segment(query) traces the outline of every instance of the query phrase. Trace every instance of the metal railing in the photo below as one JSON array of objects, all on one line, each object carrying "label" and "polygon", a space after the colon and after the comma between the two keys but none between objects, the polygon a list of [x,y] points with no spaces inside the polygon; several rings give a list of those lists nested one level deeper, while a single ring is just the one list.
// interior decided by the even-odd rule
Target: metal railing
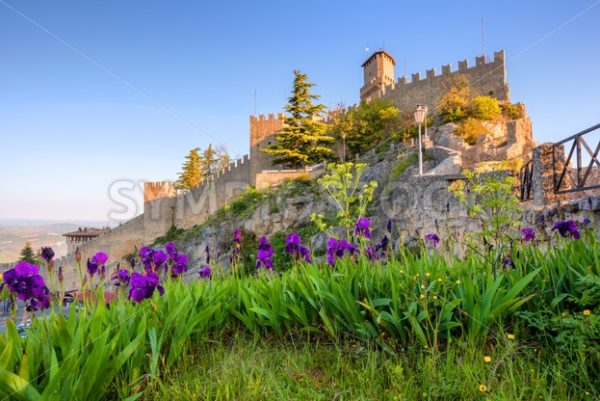
[{"label": "metal railing", "polygon": [[[598,159],[598,155],[600,150],[600,139],[597,143],[594,152],[585,140],[584,136],[596,130],[600,129],[600,124],[598,124],[554,144],[552,148],[553,180],[553,188],[555,194],[561,194],[600,188],[600,182],[588,182],[595,164],[600,169],[600,163]],[[563,160],[556,160],[563,157],[562,155],[558,155],[558,151],[563,149],[565,143],[573,141],[567,157]],[[585,150],[591,158],[588,165],[584,165],[583,158],[583,150]],[[575,153],[575,168],[571,167],[571,161]],[[570,172],[575,169],[575,178]],[[556,164],[560,161],[564,161],[563,165]]]},{"label": "metal railing", "polygon": [[526,201],[532,199],[533,175],[533,159],[531,159],[521,168],[519,176],[520,182],[520,201]]}]

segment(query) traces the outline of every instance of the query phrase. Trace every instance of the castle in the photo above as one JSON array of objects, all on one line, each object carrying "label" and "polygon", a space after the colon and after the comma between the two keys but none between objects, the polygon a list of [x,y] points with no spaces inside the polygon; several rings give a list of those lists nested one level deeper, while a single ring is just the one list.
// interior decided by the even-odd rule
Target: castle
[{"label": "castle", "polygon": [[[150,243],[156,238],[165,234],[172,227],[186,229],[203,222],[213,213],[227,204],[229,200],[251,186],[259,189],[280,183],[285,179],[314,174],[316,169],[296,170],[278,170],[272,164],[272,157],[260,151],[275,141],[275,135],[284,125],[284,114],[270,114],[266,116],[249,116],[249,154],[232,162],[229,166],[204,180],[195,188],[185,191],[177,191],[173,182],[145,182],[144,187],[144,213],[82,245],[80,249],[84,260],[100,249],[110,254],[113,262],[130,253],[135,247]],[[506,80],[504,51],[495,52],[493,60],[488,63],[485,56],[477,57],[474,66],[469,67],[466,60],[458,62],[458,71],[453,72],[450,65],[442,66],[442,75],[436,75],[434,69],[428,70],[423,80],[419,73],[413,74],[410,83],[406,77],[394,78],[395,59],[384,49],[375,52],[362,64],[364,79],[359,98],[367,102],[379,98],[392,100],[401,111],[412,111],[418,103],[434,108],[442,94],[448,90],[456,74],[464,74],[469,78],[472,93],[493,96],[503,101],[508,101],[509,92]],[[60,262],[66,266],[74,266],[73,254],[69,254]]]}]

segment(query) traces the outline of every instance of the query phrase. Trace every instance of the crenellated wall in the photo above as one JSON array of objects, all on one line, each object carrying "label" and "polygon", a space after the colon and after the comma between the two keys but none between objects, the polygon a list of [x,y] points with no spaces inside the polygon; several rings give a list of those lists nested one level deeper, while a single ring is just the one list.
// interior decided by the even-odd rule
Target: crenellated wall
[{"label": "crenellated wall", "polygon": [[405,111],[414,109],[417,104],[427,105],[431,111],[436,107],[441,96],[451,87],[453,79],[458,74],[464,74],[469,80],[472,95],[479,95],[492,96],[502,101],[509,101],[509,89],[506,79],[505,56],[504,50],[494,52],[494,59],[488,62],[486,56],[476,57],[474,66],[469,66],[468,60],[458,61],[458,71],[453,71],[450,64],[441,67],[441,75],[436,75],[435,69],[427,70],[424,78],[420,73],[413,73],[410,82],[407,77],[402,77],[391,84],[384,87],[383,90],[372,92],[369,99],[382,98],[392,100],[400,110]]}]

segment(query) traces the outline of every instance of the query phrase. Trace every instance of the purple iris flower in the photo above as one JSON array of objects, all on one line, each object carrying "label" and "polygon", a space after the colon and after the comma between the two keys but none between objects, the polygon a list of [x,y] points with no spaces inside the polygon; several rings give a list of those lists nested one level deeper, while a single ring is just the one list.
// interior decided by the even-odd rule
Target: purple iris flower
[{"label": "purple iris flower", "polygon": [[297,232],[292,232],[286,236],[285,242],[286,240],[285,252],[293,256],[297,260],[303,258],[309,264],[312,260],[310,250],[306,247],[301,244],[301,237]]},{"label": "purple iris flower", "polygon": [[87,264],[87,269],[90,276],[93,276],[98,273],[98,274],[103,275],[105,272],[105,265],[108,259],[108,255],[103,252],[97,252],[95,255],[88,259]]},{"label": "purple iris flower", "polygon": [[335,260],[343,257],[347,253],[352,254],[356,251],[356,247],[351,243],[345,240],[346,239],[339,240],[333,237],[331,237],[327,242],[327,252],[326,250],[327,258],[327,262],[332,266],[335,264]]},{"label": "purple iris flower", "polygon": [[88,273],[90,276],[94,276],[97,273],[98,269],[98,264],[95,260],[88,258],[87,263],[87,267]]},{"label": "purple iris flower", "polygon": [[520,230],[520,232],[522,235],[524,241],[527,242],[531,241],[535,239],[535,231],[533,228],[525,227]]},{"label": "purple iris flower", "polygon": [[160,250],[155,250],[153,254],[154,260],[155,269],[157,270],[167,261],[168,257],[168,255],[164,252]]},{"label": "purple iris flower", "polygon": [[261,236],[259,240],[259,244],[258,248],[257,257],[256,269],[263,267],[270,269],[273,267],[272,257],[274,253],[274,251],[272,247],[265,236]]},{"label": "purple iris flower", "polygon": [[176,277],[184,273],[188,270],[188,259],[187,255],[183,254],[178,254],[175,259],[173,264],[171,268],[171,273],[173,277]]},{"label": "purple iris flower", "polygon": [[378,260],[379,258],[379,256],[375,247],[374,246],[370,246],[365,249],[365,253],[369,259],[370,260]]},{"label": "purple iris flower", "polygon": [[112,277],[112,281],[116,281],[115,285],[118,286],[126,286],[129,284],[131,276],[129,270],[125,269],[119,269]]},{"label": "purple iris flower", "polygon": [[105,265],[108,259],[108,255],[106,253],[102,252],[98,252],[91,258],[95,260],[98,265]]},{"label": "purple iris flower", "polygon": [[505,268],[514,268],[515,266],[512,258],[511,257],[507,257],[502,260],[502,267]]},{"label": "purple iris flower", "polygon": [[42,309],[46,309],[50,307],[50,300],[48,296],[49,291],[45,287],[45,291],[37,296],[31,298],[28,305],[27,304],[27,309],[30,310],[36,311]]},{"label": "purple iris flower", "polygon": [[440,239],[436,233],[428,233],[424,236],[425,240],[425,241],[430,242],[436,247],[439,245],[440,241]]},{"label": "purple iris flower", "polygon": [[566,238],[567,237],[571,237],[575,239],[580,239],[580,234],[576,223],[572,220],[561,221],[555,222],[554,226],[552,231],[558,231],[561,236]]},{"label": "purple iris flower", "polygon": [[378,245],[377,243],[376,249],[377,251],[381,251],[384,253],[386,252],[389,246],[389,239],[387,235],[384,235],[379,243]]},{"label": "purple iris flower", "polygon": [[585,226],[589,225],[591,222],[590,218],[587,216],[583,219],[582,224]]},{"label": "purple iris flower", "polygon": [[200,278],[208,278],[208,279],[212,278],[212,271],[210,266],[208,265],[207,265],[203,267],[203,268],[199,270],[199,274]]},{"label": "purple iris flower", "polygon": [[164,294],[164,288],[160,284],[159,276],[153,272],[147,272],[146,275],[135,272],[131,274],[129,297],[136,302],[140,302],[153,296],[155,290],[157,290],[161,296]]},{"label": "purple iris flower", "polygon": [[55,254],[55,253],[51,247],[42,247],[41,250],[41,257],[47,262],[49,262],[54,258]]},{"label": "purple iris flower", "polygon": [[390,234],[392,233],[393,225],[393,223],[391,219],[389,220],[388,221],[386,227],[387,232]]},{"label": "purple iris flower", "polygon": [[357,236],[362,236],[368,239],[372,238],[371,237],[371,234],[369,229],[370,225],[370,221],[369,219],[365,217],[360,217],[362,218],[359,218],[356,224],[354,234]]},{"label": "purple iris flower", "polygon": [[24,301],[29,301],[40,307],[45,308],[47,303],[49,304],[49,300],[47,300],[47,295],[48,291],[43,278],[39,273],[39,266],[25,262],[19,262],[12,268],[2,273],[3,280],[10,292],[16,294],[18,299]]},{"label": "purple iris flower", "polygon": [[146,271],[152,271],[156,272],[168,259],[168,255],[164,252],[160,250],[147,247],[142,247],[140,250],[140,257]]},{"label": "purple iris flower", "polygon": [[165,250],[170,260],[174,260],[177,252],[177,248],[175,244],[173,242],[169,242],[165,244]]},{"label": "purple iris flower", "polygon": [[240,254],[241,246],[241,239],[242,235],[241,230],[237,229],[236,229],[233,234],[233,240],[231,252],[230,257],[230,263],[232,264],[238,262]]}]

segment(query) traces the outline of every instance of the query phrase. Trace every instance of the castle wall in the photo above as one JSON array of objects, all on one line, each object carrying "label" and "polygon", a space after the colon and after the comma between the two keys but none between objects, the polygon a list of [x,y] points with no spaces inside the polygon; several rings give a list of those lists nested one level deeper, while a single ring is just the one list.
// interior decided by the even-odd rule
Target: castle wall
[{"label": "castle wall", "polygon": [[394,83],[385,87],[384,91],[376,97],[392,100],[401,111],[411,111],[419,104],[426,105],[432,112],[437,105],[441,96],[451,87],[453,79],[458,74],[464,74],[469,80],[471,87],[471,94],[475,96],[479,95],[492,96],[502,101],[509,101],[509,89],[506,80],[505,57],[504,51],[494,52],[494,61],[486,62],[486,56],[477,57],[474,66],[469,67],[467,60],[459,61],[458,66],[458,71],[452,71],[452,65],[442,66],[442,75],[436,75],[435,69],[428,70],[424,79],[420,73],[413,74],[410,82],[407,77],[401,77]]},{"label": "castle wall", "polygon": [[303,178],[310,179],[314,179],[322,175],[325,171],[325,163],[320,164],[307,169],[293,170],[264,170],[256,175],[256,182],[255,186],[257,190],[260,190],[281,184],[286,181]]},{"label": "castle wall", "polygon": [[[96,252],[101,251],[105,252],[109,255],[109,259],[108,263],[109,269],[115,268],[117,263],[126,263],[121,260],[124,256],[133,252],[136,246],[139,248],[144,244],[144,215],[140,215],[83,244],[79,248],[81,255],[81,266],[85,273],[87,259],[92,257]],[[65,289],[69,290],[79,287],[79,276],[74,253],[72,253],[57,259],[55,263],[55,270],[60,266],[63,266],[64,281]]]},{"label": "castle wall", "polygon": [[213,213],[227,204],[230,199],[241,193],[252,184],[251,165],[249,156],[247,154],[241,158],[236,160],[227,168],[221,171],[201,182],[199,186],[188,191],[184,191],[178,195],[175,201],[174,218],[174,223],[176,227],[186,229],[198,224],[202,223]]},{"label": "castle wall", "polygon": [[263,170],[272,168],[273,157],[260,151],[275,141],[275,133],[283,128],[284,122],[284,117],[281,112],[276,115],[270,113],[266,118],[264,115],[256,116],[250,116],[250,157],[252,161],[251,174],[253,186],[255,183],[254,177]]}]

